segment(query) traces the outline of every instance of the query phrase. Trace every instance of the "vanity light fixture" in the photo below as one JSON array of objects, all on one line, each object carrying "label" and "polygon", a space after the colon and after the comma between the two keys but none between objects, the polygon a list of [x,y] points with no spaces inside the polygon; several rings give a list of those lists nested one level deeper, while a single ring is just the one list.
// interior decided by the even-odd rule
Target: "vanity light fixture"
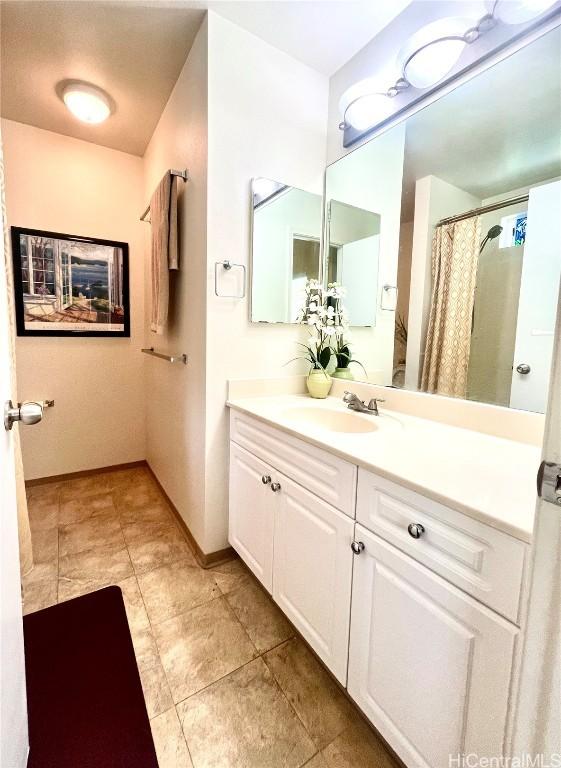
[{"label": "vanity light fixture", "polygon": [[438,20],[430,23],[416,32],[404,47],[398,57],[400,75],[389,88],[372,87],[368,90],[359,86],[374,82],[371,78],[354,85],[345,92],[340,101],[340,110],[344,116],[338,128],[345,130],[351,127],[359,131],[366,131],[390,116],[394,111],[391,100],[404,91],[412,87],[421,90],[433,87],[445,78],[453,69],[465,48],[473,43],[499,23],[510,24],[524,24],[539,16],[556,4],[557,0],[493,0],[488,3],[489,11],[476,21],[464,18],[451,17]]},{"label": "vanity light fixture", "polygon": [[113,110],[112,102],[109,96],[101,89],[88,83],[77,81],[68,81],[60,84],[57,90],[67,108],[77,119],[90,124],[99,124],[106,120]]}]

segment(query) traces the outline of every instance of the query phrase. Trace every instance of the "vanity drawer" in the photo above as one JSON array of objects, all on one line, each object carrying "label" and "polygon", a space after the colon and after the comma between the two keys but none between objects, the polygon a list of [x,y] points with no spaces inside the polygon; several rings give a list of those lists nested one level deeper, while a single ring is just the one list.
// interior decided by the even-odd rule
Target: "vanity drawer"
[{"label": "vanity drawer", "polygon": [[[423,564],[512,621],[518,623],[520,599],[527,546],[522,542],[506,534],[366,470],[359,469],[356,520]],[[425,528],[419,538],[413,538],[408,531],[408,525],[420,523]]]},{"label": "vanity drawer", "polygon": [[357,467],[320,449],[237,411],[232,408],[230,419],[230,439],[272,466],[339,510],[354,518]]}]

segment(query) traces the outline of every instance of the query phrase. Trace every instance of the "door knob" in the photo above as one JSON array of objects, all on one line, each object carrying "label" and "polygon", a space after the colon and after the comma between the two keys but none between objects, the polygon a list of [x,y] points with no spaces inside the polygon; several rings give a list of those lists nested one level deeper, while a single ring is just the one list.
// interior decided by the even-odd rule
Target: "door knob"
[{"label": "door knob", "polygon": [[416,539],[419,539],[425,531],[425,529],[423,525],[419,523],[412,523],[408,525],[408,531],[411,536]]},{"label": "door knob", "polygon": [[32,425],[41,421],[43,414],[43,405],[38,402],[25,402],[18,406],[14,407],[12,401],[10,400],[5,402],[4,413],[4,426],[7,431],[11,430],[13,425],[16,421],[20,421],[26,425]]},{"label": "door knob", "polygon": [[280,483],[276,482],[275,482],[270,485],[272,491],[275,492],[279,491],[281,488],[281,487]]},{"label": "door knob", "polygon": [[262,483],[265,485],[271,483],[271,477],[268,475],[263,475],[261,479]]},{"label": "door knob", "polygon": [[530,365],[529,365],[525,363],[520,363],[522,364],[517,365],[516,370],[519,374],[526,375],[530,373],[531,369]]}]

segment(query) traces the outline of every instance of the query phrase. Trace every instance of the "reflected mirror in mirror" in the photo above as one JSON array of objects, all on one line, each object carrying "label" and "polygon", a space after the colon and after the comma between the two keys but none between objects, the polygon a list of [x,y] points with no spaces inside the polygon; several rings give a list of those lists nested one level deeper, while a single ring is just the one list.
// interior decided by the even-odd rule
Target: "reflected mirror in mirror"
[{"label": "reflected mirror in mirror", "polygon": [[377,295],[380,219],[380,214],[331,199],[328,204],[327,213],[327,232],[326,277],[327,283],[338,283],[345,286],[347,293],[345,305],[348,313],[349,321],[352,326],[374,326],[376,322],[376,306],[371,297]]},{"label": "reflected mirror in mirror", "polygon": [[[328,167],[326,177],[326,211],[336,203],[376,212],[380,218],[378,251],[372,257],[378,271],[377,289],[366,295],[368,280],[348,291],[347,302],[369,303],[377,318],[373,327],[352,329],[352,354],[364,363],[371,382],[538,412],[545,411],[561,272],[561,28],[556,28]],[[383,310],[384,286],[398,286],[395,306]],[[332,253],[326,252],[327,266]],[[359,298],[351,294],[363,290]]]},{"label": "reflected mirror in mirror", "polygon": [[303,304],[304,287],[308,279],[320,279],[320,248],[322,221],[322,196],[264,178],[257,178],[252,180],[252,247],[251,320],[255,322],[282,323],[294,323]]}]

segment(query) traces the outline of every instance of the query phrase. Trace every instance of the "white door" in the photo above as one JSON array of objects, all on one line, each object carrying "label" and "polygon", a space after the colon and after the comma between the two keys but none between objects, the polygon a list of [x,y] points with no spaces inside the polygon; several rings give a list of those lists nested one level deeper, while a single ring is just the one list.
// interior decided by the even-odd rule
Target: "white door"
[{"label": "white door", "polygon": [[276,473],[274,479],[281,485],[276,495],[280,501],[276,509],[274,551],[273,598],[341,683],[346,685],[352,568],[352,544],[354,521],[288,478]]},{"label": "white door", "polygon": [[513,652],[519,629],[358,524],[354,537],[365,544],[365,550],[354,559],[348,686],[349,693],[405,763],[412,768],[447,768],[459,754],[475,752],[481,757],[502,755],[506,723]]},{"label": "white door", "polygon": [[[530,590],[523,623],[526,631],[518,705],[515,714],[514,755],[543,755],[542,765],[554,765],[561,752],[561,601],[559,592],[561,583],[561,504],[542,499],[538,500],[534,527]],[[561,293],[559,299],[549,396],[542,458],[561,467]]]},{"label": "white door", "polygon": [[[526,238],[525,242],[518,315],[510,403],[510,407],[544,413],[546,406],[554,336],[554,331],[561,270],[561,226],[559,218],[561,209],[561,180],[531,189],[529,195]],[[529,373],[521,373],[516,369],[520,366],[529,366]]]},{"label": "white door", "polygon": [[375,326],[377,306],[372,300],[378,293],[379,235],[374,235],[360,240],[348,243],[338,249],[338,280],[347,290],[345,305],[348,311],[351,326]]},{"label": "white door", "polygon": [[[23,635],[19,559],[13,432],[5,431],[2,425],[0,443],[0,765],[4,768],[24,768],[27,762],[28,740]],[[0,235],[0,404],[3,410],[5,402],[11,398],[11,333],[7,300],[6,273],[4,267],[3,239]],[[0,220],[0,233],[3,224]]]},{"label": "white door", "polygon": [[273,538],[274,525],[274,508],[278,497],[271,491],[272,476],[273,471],[271,467],[236,444],[230,442],[230,479],[229,542],[268,591],[272,591]]}]

